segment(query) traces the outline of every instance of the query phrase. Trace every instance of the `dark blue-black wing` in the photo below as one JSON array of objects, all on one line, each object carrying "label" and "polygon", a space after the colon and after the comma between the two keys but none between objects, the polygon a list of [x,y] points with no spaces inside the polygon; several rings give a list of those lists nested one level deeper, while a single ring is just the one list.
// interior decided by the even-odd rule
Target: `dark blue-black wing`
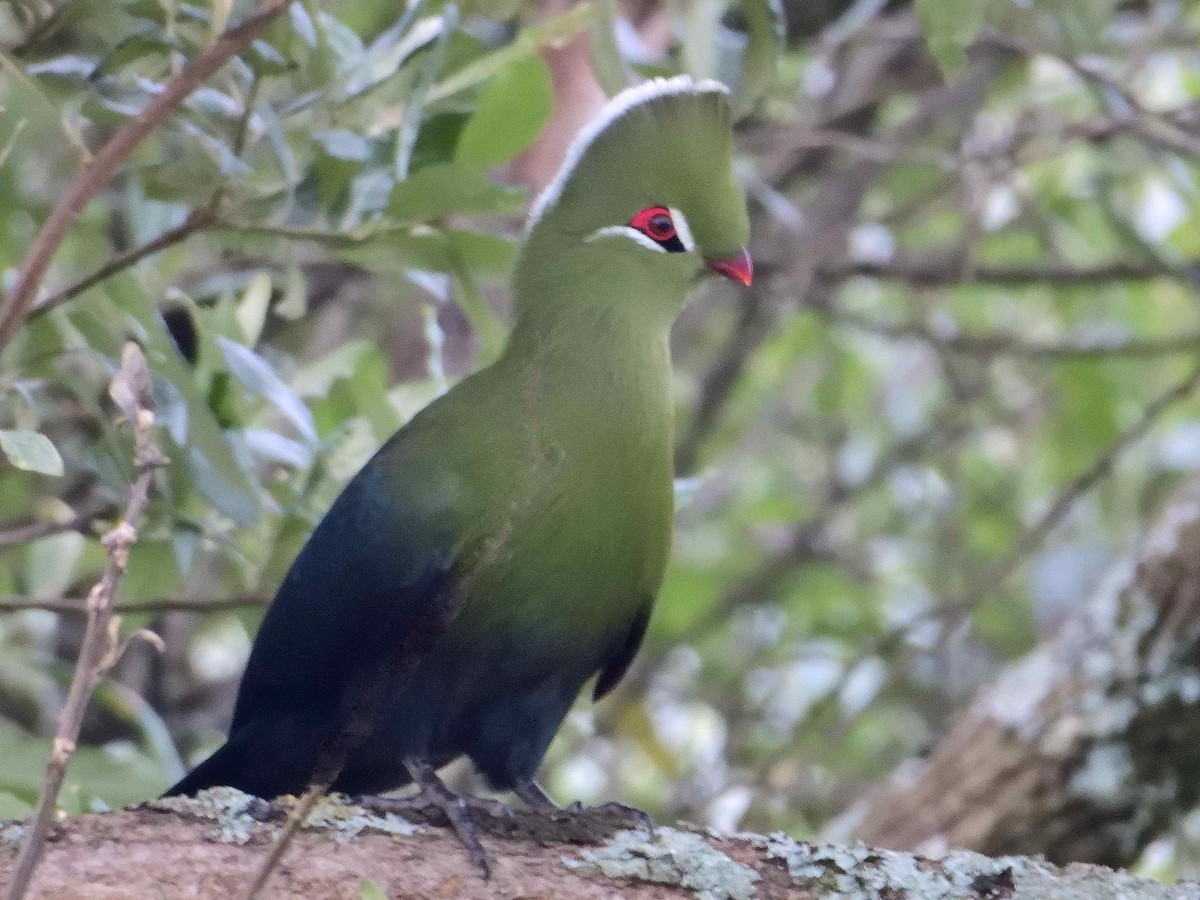
[{"label": "dark blue-black wing", "polygon": [[623,640],[610,656],[600,671],[593,692],[593,700],[599,700],[612,691],[624,676],[640,648],[644,638],[653,608],[652,602],[644,602],[637,618],[633,621]]},{"label": "dark blue-black wing", "polygon": [[398,496],[377,457],[353,478],[311,535],[282,584],[259,629],[240,687],[227,744],[167,793],[190,794],[207,786],[228,785],[266,797],[303,791],[335,732],[371,703],[372,692],[379,693],[432,643],[454,609],[452,542],[447,523],[414,508]]}]

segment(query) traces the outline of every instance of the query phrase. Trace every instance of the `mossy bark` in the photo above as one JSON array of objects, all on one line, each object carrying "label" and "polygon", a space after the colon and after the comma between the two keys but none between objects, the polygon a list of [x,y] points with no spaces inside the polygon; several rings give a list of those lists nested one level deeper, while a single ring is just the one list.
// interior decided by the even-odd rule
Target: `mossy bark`
[{"label": "mossy bark", "polygon": [[[539,814],[521,812],[481,822],[495,875],[485,882],[450,832],[440,827],[374,814],[352,804],[322,800],[267,886],[270,898],[360,898],[367,878],[392,898],[536,898],[604,900],[696,897],[705,900],[814,900],[820,898],[911,900],[1093,900],[1109,896],[1133,900],[1189,900],[1200,897],[1200,886],[1171,886],[1094,866],[1058,867],[1022,857],[991,858],[959,850],[937,859],[868,848],[804,843],[779,835],[720,835],[682,828],[585,832]],[[71,817],[54,829],[31,896],[59,900],[111,900],[134,897],[223,898],[239,896],[260,865],[288,810],[228,789],[216,789],[193,799],[176,798],[118,812]],[[20,825],[0,826],[0,884],[11,872]]]},{"label": "mossy bark", "polygon": [[852,836],[878,846],[928,852],[942,846],[968,847],[987,854],[1038,853],[1057,863],[1084,862],[1127,867],[1164,828],[1200,803],[1200,481],[1181,488],[1134,552],[1109,575],[1077,618],[1067,623],[1058,636],[1010,668],[984,691],[925,759],[906,766],[856,814]]}]

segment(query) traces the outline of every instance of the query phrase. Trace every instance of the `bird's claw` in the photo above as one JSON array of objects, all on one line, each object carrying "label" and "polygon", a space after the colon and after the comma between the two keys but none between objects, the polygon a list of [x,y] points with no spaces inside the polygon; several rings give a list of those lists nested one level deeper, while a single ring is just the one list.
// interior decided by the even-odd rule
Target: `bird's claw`
[{"label": "bird's claw", "polygon": [[655,825],[649,814],[642,810],[616,802],[608,802],[592,806],[587,806],[576,800],[566,808],[573,814],[582,817],[593,817],[601,820],[618,822],[625,820],[645,831],[650,838],[654,838],[655,830]]},{"label": "bird's claw", "polygon": [[609,825],[614,827],[641,828],[653,839],[654,833],[654,823],[648,814],[641,810],[614,802],[609,802],[588,807],[580,801],[575,801],[564,807],[558,807],[536,782],[529,781],[516,784],[514,791],[533,811],[542,813],[555,820],[572,819],[581,824]]},{"label": "bird's claw", "polygon": [[449,825],[465,848],[472,863],[480,869],[485,880],[490,878],[492,870],[490,860],[480,840],[472,813],[481,813],[488,816],[511,815],[511,811],[504,807],[503,813],[494,807],[503,805],[477,798],[459,796],[446,787],[444,792],[422,788],[417,794],[400,798],[369,796],[355,798],[355,802],[367,810],[382,813],[391,813],[441,826]]},{"label": "bird's claw", "polygon": [[513,811],[498,801],[466,795],[459,795],[448,787],[437,775],[432,767],[422,761],[406,761],[406,765],[419,789],[415,795],[398,798],[370,796],[357,798],[357,802],[366,809],[379,812],[390,812],[438,825],[449,824],[466,850],[472,863],[480,869],[484,878],[489,879],[492,873],[491,862],[480,840],[475,817],[485,820],[506,819],[513,815]]}]

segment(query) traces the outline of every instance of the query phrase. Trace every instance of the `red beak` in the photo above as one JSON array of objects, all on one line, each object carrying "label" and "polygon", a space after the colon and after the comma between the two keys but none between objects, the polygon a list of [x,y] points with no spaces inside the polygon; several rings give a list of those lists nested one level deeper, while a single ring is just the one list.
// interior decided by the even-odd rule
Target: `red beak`
[{"label": "red beak", "polygon": [[705,264],[708,269],[730,279],[748,286],[752,283],[753,275],[753,264],[747,248],[743,247],[733,257],[713,259],[705,258]]}]

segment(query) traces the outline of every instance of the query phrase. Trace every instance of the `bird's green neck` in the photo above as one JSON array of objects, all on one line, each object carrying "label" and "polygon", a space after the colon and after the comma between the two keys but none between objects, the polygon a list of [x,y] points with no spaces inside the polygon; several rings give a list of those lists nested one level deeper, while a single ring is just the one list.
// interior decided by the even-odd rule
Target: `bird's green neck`
[{"label": "bird's green neck", "polygon": [[514,336],[528,332],[534,335],[556,333],[558,340],[568,339],[566,332],[575,327],[583,343],[609,334],[623,340],[646,338],[655,341],[666,335],[696,277],[696,264],[689,254],[651,254],[627,239],[595,241],[556,231],[558,222],[552,213],[536,225],[527,239],[514,268],[513,293],[515,317]]},{"label": "bird's green neck", "polygon": [[651,269],[649,276],[635,253],[630,264],[592,252],[589,246],[552,248],[534,232],[518,260],[513,283],[515,320],[511,336],[497,367],[514,373],[537,410],[528,409],[558,441],[576,442],[615,439],[669,443],[671,435],[669,337],[670,324],[683,299],[685,284],[662,284]]}]

